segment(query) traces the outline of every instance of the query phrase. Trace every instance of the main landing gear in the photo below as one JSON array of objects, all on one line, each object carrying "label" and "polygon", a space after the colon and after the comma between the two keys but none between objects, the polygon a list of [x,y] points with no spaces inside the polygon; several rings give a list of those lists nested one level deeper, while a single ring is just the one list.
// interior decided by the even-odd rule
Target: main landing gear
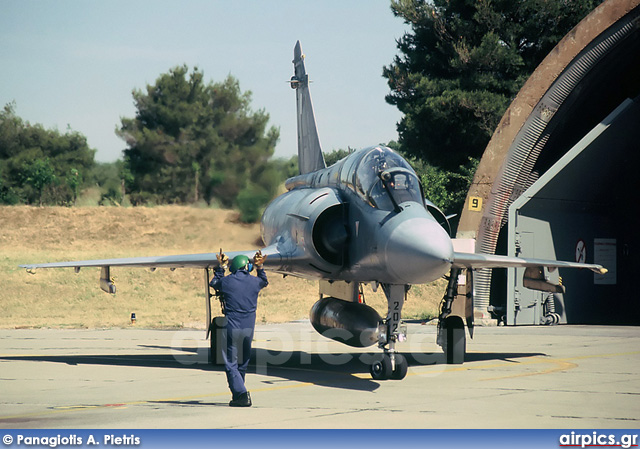
[{"label": "main landing gear", "polygon": [[[446,292],[441,304],[441,308],[438,323],[437,343],[441,346],[445,354],[447,364],[462,364],[465,358],[466,350],[465,324],[462,317],[464,317],[471,337],[473,337],[473,270],[463,270],[453,267],[448,278],[448,284]],[[463,273],[465,291],[461,296],[458,291],[458,285],[461,273]]]},{"label": "main landing gear", "polygon": [[400,380],[406,377],[408,369],[408,363],[405,357],[396,351],[395,346],[398,341],[404,341],[406,338],[406,330],[400,325],[401,313],[405,298],[407,289],[404,285],[388,284],[383,284],[382,287],[388,301],[388,311],[387,318],[379,324],[378,333],[379,339],[378,346],[384,351],[382,355],[373,362],[370,368],[371,377],[375,380],[382,380],[391,379]]}]

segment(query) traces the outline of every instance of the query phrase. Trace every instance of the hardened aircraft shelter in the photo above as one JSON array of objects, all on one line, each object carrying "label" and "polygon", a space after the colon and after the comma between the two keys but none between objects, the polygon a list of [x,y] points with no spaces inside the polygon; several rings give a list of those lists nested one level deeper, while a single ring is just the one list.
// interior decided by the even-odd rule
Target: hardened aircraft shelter
[{"label": "hardened aircraft shelter", "polygon": [[474,308],[477,321],[517,324],[640,324],[640,302],[631,281],[639,271],[640,259],[638,199],[640,180],[640,0],[608,0],[601,4],[566,36],[537,68],[506,112],[485,151],[469,191],[458,229],[457,238],[474,240],[476,251],[482,253],[599,263],[610,269],[605,276],[583,270],[539,273],[549,286],[544,292],[523,287],[524,269],[482,270],[475,277],[476,298]]}]

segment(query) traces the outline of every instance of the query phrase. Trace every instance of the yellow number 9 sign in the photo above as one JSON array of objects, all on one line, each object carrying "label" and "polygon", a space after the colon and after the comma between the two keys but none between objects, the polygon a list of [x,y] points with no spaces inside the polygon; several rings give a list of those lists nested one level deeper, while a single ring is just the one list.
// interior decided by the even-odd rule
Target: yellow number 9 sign
[{"label": "yellow number 9 sign", "polygon": [[482,208],[482,201],[483,201],[481,197],[470,197],[469,202],[469,210],[474,211],[480,211]]}]

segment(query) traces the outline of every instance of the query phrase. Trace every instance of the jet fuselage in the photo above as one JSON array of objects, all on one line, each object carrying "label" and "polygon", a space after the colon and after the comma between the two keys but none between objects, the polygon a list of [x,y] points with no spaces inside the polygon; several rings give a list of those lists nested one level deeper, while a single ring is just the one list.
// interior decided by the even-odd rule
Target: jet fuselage
[{"label": "jet fuselage", "polygon": [[277,245],[279,253],[288,255],[291,264],[282,270],[302,276],[358,282],[378,282],[392,284],[420,284],[438,279],[449,271],[453,258],[453,250],[450,237],[426,207],[419,180],[411,166],[399,155],[387,147],[379,146],[356,151],[330,167],[289,179],[286,184],[288,191],[274,200],[265,211],[262,222],[262,236],[266,245]]}]

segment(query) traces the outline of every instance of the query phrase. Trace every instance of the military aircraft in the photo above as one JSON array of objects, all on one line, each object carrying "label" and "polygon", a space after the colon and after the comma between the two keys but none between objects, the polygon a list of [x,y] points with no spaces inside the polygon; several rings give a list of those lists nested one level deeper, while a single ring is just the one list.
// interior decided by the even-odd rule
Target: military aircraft
[{"label": "military aircraft", "polygon": [[[531,288],[553,291],[558,288],[547,280],[547,271],[560,267],[587,268],[597,272],[606,271],[601,265],[483,254],[455,252],[447,228],[447,217],[425,197],[418,177],[408,162],[389,148],[378,145],[353,152],[332,166],[326,167],[318,135],[301,46],[297,41],[294,50],[294,74],[289,84],[296,91],[299,165],[300,174],[286,181],[287,192],[274,199],[267,207],[262,217],[261,232],[265,247],[260,249],[267,257],[264,268],[277,273],[319,280],[320,299],[311,309],[310,320],[315,329],[324,335],[352,346],[366,347],[377,343],[383,351],[369,369],[374,379],[403,379],[407,372],[408,362],[396,349],[396,343],[405,338],[400,315],[410,285],[429,283],[444,276],[449,279],[439,315],[438,342],[446,352],[448,363],[463,363],[465,348],[464,318],[473,336],[473,288],[458,295],[459,275],[466,275],[466,285],[470,286],[473,269],[502,267],[527,267],[525,278]],[[77,271],[84,267],[101,267],[99,285],[106,293],[116,293],[110,274],[111,267],[186,268],[204,268],[207,321],[212,322],[209,282],[210,269],[218,265],[216,253],[200,254],[79,261],[22,265],[25,269],[73,267]],[[387,316],[383,319],[374,309],[359,301],[362,284],[371,284],[374,289],[382,287],[388,302]],[[226,253],[231,258],[242,253],[252,258],[256,248],[247,251]],[[213,350],[215,338],[209,326]]]}]

